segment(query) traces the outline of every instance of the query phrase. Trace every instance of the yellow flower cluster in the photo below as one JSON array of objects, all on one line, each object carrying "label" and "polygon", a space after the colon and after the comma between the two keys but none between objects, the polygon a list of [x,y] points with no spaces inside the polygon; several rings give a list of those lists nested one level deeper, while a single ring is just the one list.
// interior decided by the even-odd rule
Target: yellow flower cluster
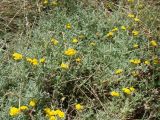
[{"label": "yellow flower cluster", "polygon": [[[122,88],[122,90],[125,94],[130,95],[135,92],[135,88],[133,87],[128,87],[130,88],[126,87],[128,88]],[[112,91],[111,93],[110,91],[110,95],[114,97],[119,97],[120,95],[120,93],[116,91]]]},{"label": "yellow flower cluster", "polygon": [[57,117],[62,118],[63,118],[65,117],[65,113],[59,109],[55,110],[53,110],[49,108],[45,108],[44,111],[47,117],[49,117],[49,120],[56,120]]},{"label": "yellow flower cluster", "polygon": [[128,17],[131,18],[136,22],[140,22],[140,19],[134,16],[136,15],[130,13],[129,12]]},{"label": "yellow flower cluster", "polygon": [[22,111],[28,110],[28,107],[26,106],[21,106],[18,108],[14,107],[10,107],[9,114],[11,116],[15,116],[19,115]]},{"label": "yellow flower cluster", "polygon": [[[17,116],[18,115],[24,111],[29,110],[29,107],[25,105],[23,105],[18,108],[14,107],[10,107],[9,111],[9,115],[12,116]],[[34,107],[36,106],[37,101],[35,100],[30,100],[29,105],[29,106]]]},{"label": "yellow flower cluster", "polygon": [[122,90],[125,94],[130,95],[135,91],[135,88],[133,87],[129,87],[131,88],[122,88]]},{"label": "yellow flower cluster", "polygon": [[26,58],[26,61],[30,63],[35,66],[39,64],[39,61],[41,63],[45,63],[45,58],[41,58],[38,62],[38,59],[34,58],[33,59],[31,58]]},{"label": "yellow flower cluster", "polygon": [[[31,58],[26,58],[26,61],[32,64],[32,65],[36,65],[35,66],[39,64],[39,61],[41,63],[45,63],[45,58],[41,58],[38,62],[38,59],[34,58],[33,59]],[[23,55],[18,53],[13,53],[12,55],[14,60],[17,60],[15,61],[20,60],[23,58]]]},{"label": "yellow flower cluster", "polygon": [[134,64],[140,64],[141,62],[141,60],[139,59],[131,59],[130,62]]}]

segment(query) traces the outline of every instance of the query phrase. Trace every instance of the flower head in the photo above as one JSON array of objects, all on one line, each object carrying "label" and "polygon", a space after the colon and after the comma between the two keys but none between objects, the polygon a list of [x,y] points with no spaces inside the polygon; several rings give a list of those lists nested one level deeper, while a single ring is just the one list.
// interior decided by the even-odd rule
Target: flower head
[{"label": "flower head", "polygon": [[113,91],[109,94],[114,97],[119,97],[120,96],[119,92]]},{"label": "flower head", "polygon": [[79,57],[74,60],[77,62],[81,62],[81,59]]},{"label": "flower head", "polygon": [[51,116],[50,115],[49,120],[57,120],[55,116]]},{"label": "flower head", "polygon": [[117,69],[115,72],[115,74],[120,74],[124,71],[121,69]]},{"label": "flower head", "polygon": [[133,30],[132,33],[135,37],[136,36],[139,34],[139,31]]},{"label": "flower head", "polygon": [[107,32],[107,37],[111,37],[115,34],[113,32],[109,32],[108,34]]},{"label": "flower head", "polygon": [[130,89],[128,88],[122,88],[122,91],[127,94],[130,95],[132,93]]},{"label": "flower head", "polygon": [[150,42],[151,46],[156,47],[158,46],[157,42],[155,40],[151,40]]},{"label": "flower head", "polygon": [[83,110],[84,108],[85,107],[80,104],[76,104],[75,107],[75,109],[79,111],[79,110]]},{"label": "flower head", "polygon": [[150,65],[150,61],[149,60],[145,60],[144,63],[144,64],[149,65]]},{"label": "flower head", "polygon": [[33,60],[32,58],[32,64],[36,66],[37,64],[38,66],[38,61],[35,57]]},{"label": "flower head", "polygon": [[31,100],[29,103],[29,104],[31,107],[35,107],[37,102],[36,100]]},{"label": "flower head", "polygon": [[97,44],[95,42],[91,42],[90,44],[91,46],[95,46]]},{"label": "flower head", "polygon": [[60,42],[54,38],[52,38],[51,41],[53,45],[56,45]]},{"label": "flower head", "polygon": [[17,53],[13,53],[12,55],[14,60],[21,60],[23,58],[22,54]]},{"label": "flower head", "polygon": [[28,110],[28,107],[26,106],[20,106],[20,109],[21,111]]},{"label": "flower head", "polygon": [[52,6],[57,6],[58,4],[58,2],[56,1],[54,1],[52,2],[51,3]]},{"label": "flower head", "polygon": [[15,116],[19,114],[21,113],[19,112],[21,112],[19,108],[13,107],[11,107],[9,111],[10,116]]},{"label": "flower head", "polygon": [[130,18],[134,18],[135,17],[134,14],[130,14],[132,13],[128,14],[129,19]]},{"label": "flower head", "polygon": [[158,56],[154,56],[153,59],[153,64],[159,64],[159,60]]},{"label": "flower head", "polygon": [[39,61],[41,62],[39,63],[45,63],[46,58],[45,60],[45,58],[41,58]]},{"label": "flower head", "polygon": [[58,117],[63,118],[65,117],[65,113],[62,111],[58,109],[54,112],[56,113]]},{"label": "flower head", "polygon": [[62,69],[69,69],[69,64],[67,63],[62,63],[61,66]]},{"label": "flower head", "polygon": [[67,29],[71,29],[72,27],[70,23],[67,23],[66,26]]},{"label": "flower head", "polygon": [[128,2],[134,2],[134,0],[128,0]]},{"label": "flower head", "polygon": [[63,53],[68,56],[72,56],[76,54],[77,52],[75,49],[71,48],[68,49]]},{"label": "flower head", "polygon": [[123,30],[126,30],[126,27],[125,26],[121,26],[122,31]]},{"label": "flower head", "polygon": [[48,4],[48,0],[43,0],[43,4]]},{"label": "flower head", "polygon": [[74,38],[72,39],[72,43],[78,43],[78,39]]},{"label": "flower head", "polygon": [[136,22],[140,22],[140,19],[136,17],[137,18],[134,18],[135,23]]},{"label": "flower head", "polygon": [[130,62],[134,64],[140,64],[141,62],[141,60],[139,59],[131,59]]},{"label": "flower head", "polygon": [[112,28],[112,32],[114,32],[118,31],[118,28],[116,26],[113,30]]},{"label": "flower head", "polygon": [[131,87],[129,88],[131,92],[134,92],[135,90],[135,88],[133,87]]},{"label": "flower head", "polygon": [[138,48],[140,46],[137,44],[133,44],[133,48]]},{"label": "flower head", "polygon": [[139,75],[139,71],[133,71],[131,72],[132,76],[134,76],[135,77]]}]

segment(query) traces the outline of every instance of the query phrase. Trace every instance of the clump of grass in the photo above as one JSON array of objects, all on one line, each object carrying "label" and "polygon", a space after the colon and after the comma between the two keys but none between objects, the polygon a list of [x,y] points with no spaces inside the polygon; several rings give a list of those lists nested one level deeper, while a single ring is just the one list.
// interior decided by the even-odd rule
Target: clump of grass
[{"label": "clump of grass", "polygon": [[[146,6],[138,8],[142,3],[135,2],[127,2],[120,1],[118,4],[112,3],[115,7],[105,8],[104,4],[100,4],[97,8],[90,6],[84,7],[84,4],[75,2],[73,7],[66,1],[53,9],[50,2],[44,5],[43,0],[42,4],[45,9],[40,15],[37,26],[28,29],[22,34],[17,33],[15,37],[12,38],[12,42],[8,44],[7,51],[2,51],[0,55],[1,59],[0,72],[1,76],[0,81],[1,94],[0,92],[1,100],[0,98],[2,119],[8,119],[12,118],[17,119],[67,119],[140,119],[158,119],[159,115],[159,106],[158,102],[159,86],[159,42],[157,38],[157,32],[147,20],[143,20],[143,13],[147,12],[149,6],[143,2]],[[109,12],[106,12],[107,9],[113,9]],[[67,7],[63,9],[63,4]],[[147,33],[152,30],[153,28],[153,32]],[[152,10],[148,13],[152,14]]]}]

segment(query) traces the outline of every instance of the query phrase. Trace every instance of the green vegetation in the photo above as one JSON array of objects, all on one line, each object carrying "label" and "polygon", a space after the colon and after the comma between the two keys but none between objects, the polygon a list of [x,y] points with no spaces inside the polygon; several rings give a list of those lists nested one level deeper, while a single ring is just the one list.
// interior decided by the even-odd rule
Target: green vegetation
[{"label": "green vegetation", "polygon": [[160,20],[159,3],[154,1],[132,0],[110,1],[109,2],[92,0],[84,1],[69,0],[51,1],[45,0],[40,2],[36,1],[30,2],[28,1],[24,2],[16,0],[13,2],[8,0],[2,3],[1,13],[0,50],[0,117],[3,120],[30,120],[53,120],[57,119],[90,120],[132,120],[136,119],[149,120],[151,119],[156,120],[160,119],[160,54],[160,47],[159,37],[160,33],[158,24]]}]

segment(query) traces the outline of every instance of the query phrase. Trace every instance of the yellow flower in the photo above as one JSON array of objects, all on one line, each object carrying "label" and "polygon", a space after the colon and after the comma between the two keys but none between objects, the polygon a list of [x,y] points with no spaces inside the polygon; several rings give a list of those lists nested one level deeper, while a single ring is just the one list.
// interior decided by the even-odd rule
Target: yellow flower
[{"label": "yellow flower", "polygon": [[28,107],[26,106],[20,106],[20,110],[24,111],[22,110],[28,110]]},{"label": "yellow flower", "polygon": [[76,104],[75,107],[75,109],[79,111],[79,110],[83,110],[84,108],[85,107],[80,104]]},{"label": "yellow flower", "polygon": [[115,74],[120,74],[124,71],[121,69],[117,69],[115,72]]},{"label": "yellow flower", "polygon": [[134,14],[128,14],[128,17],[133,18],[135,17]]},{"label": "yellow flower", "polygon": [[76,62],[81,62],[81,60],[78,56],[78,58],[76,58]]},{"label": "yellow flower", "polygon": [[58,2],[56,1],[54,1],[52,2],[51,3],[52,6],[57,6],[58,4]]},{"label": "yellow flower", "polygon": [[57,40],[54,38],[52,38],[51,41],[53,45],[57,45],[59,43],[58,40]]},{"label": "yellow flower", "polygon": [[32,64],[34,65],[38,65],[38,61],[35,57],[33,60],[32,58]]},{"label": "yellow flower", "polygon": [[135,88],[133,87],[131,87],[129,88],[131,92],[134,92],[135,90]]},{"label": "yellow flower", "polygon": [[154,56],[153,59],[153,64],[159,64],[159,61],[158,56]]},{"label": "yellow flower", "polygon": [[81,34],[81,36],[80,34],[78,38],[80,39],[84,39],[85,37],[85,35]]},{"label": "yellow flower", "polygon": [[28,62],[32,63],[32,59],[30,58],[26,58],[27,62]]},{"label": "yellow flower", "polygon": [[35,107],[37,102],[36,100],[31,100],[29,103],[30,106]]},{"label": "yellow flower", "polygon": [[126,30],[126,27],[125,26],[121,26],[122,31],[123,30]]},{"label": "yellow flower", "polygon": [[61,66],[62,69],[69,69],[69,65],[65,63],[62,63]]},{"label": "yellow flower", "polygon": [[131,74],[135,77],[139,75],[139,71],[133,71]]},{"label": "yellow flower", "polygon": [[120,96],[119,92],[113,91],[109,94],[114,97],[119,97]]},{"label": "yellow flower", "polygon": [[151,40],[153,41],[150,41],[151,46],[156,47],[158,46],[157,42],[155,40]]},{"label": "yellow flower", "polygon": [[91,42],[90,44],[91,46],[95,46],[97,44],[95,42]]},{"label": "yellow flower", "polygon": [[116,26],[113,30],[112,28],[112,32],[114,32],[118,31],[118,28]]},{"label": "yellow flower", "polygon": [[140,64],[141,62],[141,60],[139,59],[131,59],[130,62],[134,64]]},{"label": "yellow flower", "polygon": [[66,26],[67,29],[71,29],[72,27],[70,23],[67,23]]},{"label": "yellow flower", "polygon": [[67,49],[64,53],[65,55],[72,56],[76,54],[78,52],[74,49],[71,48]]},{"label": "yellow flower", "polygon": [[65,117],[65,113],[62,111],[58,109],[58,110],[55,111],[55,112],[60,118],[64,118]]},{"label": "yellow flower", "polygon": [[134,2],[134,0],[128,0],[128,2]]},{"label": "yellow flower", "polygon": [[48,4],[48,0],[43,0],[43,4]]},{"label": "yellow flower", "polygon": [[127,94],[130,95],[132,93],[130,89],[126,88],[122,88],[122,91]]},{"label": "yellow flower", "polygon": [[48,111],[47,115],[50,116],[58,115],[57,114],[57,112],[53,110],[49,110],[51,111]]},{"label": "yellow flower", "polygon": [[11,116],[15,116],[19,114],[20,114],[20,109],[15,107],[11,107],[9,111],[9,113]]},{"label": "yellow flower", "polygon": [[23,58],[22,54],[17,53],[13,53],[12,55],[14,60],[21,60]]},{"label": "yellow flower", "polygon": [[49,120],[57,120],[55,116],[51,116],[50,115]]},{"label": "yellow flower", "polygon": [[140,18],[139,20],[136,16],[136,18],[134,18],[135,23],[136,22],[140,22]]},{"label": "yellow flower", "polygon": [[149,65],[150,65],[150,61],[149,60],[145,60],[144,63],[144,64]]},{"label": "yellow flower", "polygon": [[107,37],[111,37],[115,34],[113,32],[109,32],[108,34],[107,32]]},{"label": "yellow flower", "polygon": [[50,114],[48,113],[52,110],[51,109],[47,107],[48,108],[44,108],[44,112],[47,114]]},{"label": "yellow flower", "polygon": [[71,41],[74,43],[78,43],[78,39],[75,38]]},{"label": "yellow flower", "polygon": [[40,61],[40,63],[45,63],[45,58],[41,58]]},{"label": "yellow flower", "polygon": [[133,48],[138,48],[140,46],[137,44],[133,44]]},{"label": "yellow flower", "polygon": [[133,30],[132,33],[135,37],[136,36],[139,34],[139,31]]}]

